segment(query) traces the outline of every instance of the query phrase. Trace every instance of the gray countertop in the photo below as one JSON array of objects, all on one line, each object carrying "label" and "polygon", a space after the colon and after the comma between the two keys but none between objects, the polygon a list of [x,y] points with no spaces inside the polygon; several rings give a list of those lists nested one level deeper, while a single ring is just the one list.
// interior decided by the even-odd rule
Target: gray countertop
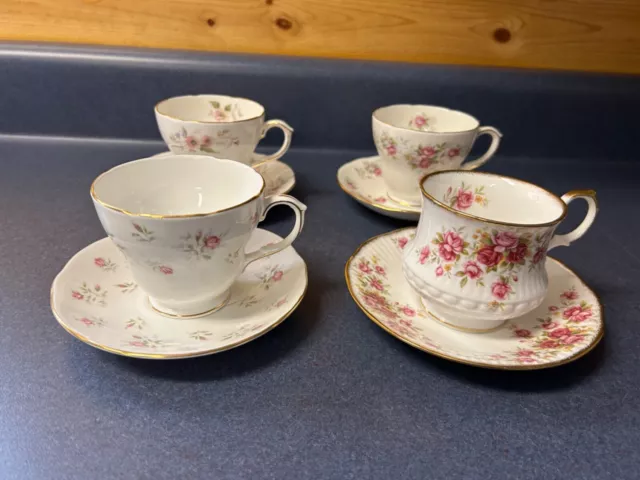
[{"label": "gray countertop", "polygon": [[[280,327],[243,347],[208,357],[170,362],[123,358],[94,349],[69,336],[56,322],[49,308],[49,289],[54,276],[74,253],[104,235],[87,193],[92,178],[112,165],[161,151],[161,143],[0,136],[0,472],[1,479],[170,478],[285,478],[308,479],[431,478],[638,478],[640,433],[640,331],[638,290],[640,271],[637,179],[640,169],[631,162],[607,162],[496,156],[487,169],[524,178],[560,194],[575,188],[593,188],[598,192],[601,209],[593,229],[574,246],[552,252],[578,273],[601,296],[606,316],[606,338],[593,352],[571,364],[546,371],[522,372],[489,371],[448,362],[413,349],[392,337],[368,320],[349,296],[343,276],[344,263],[358,246],[373,235],[408,225],[366,210],[342,192],[334,180],[338,166],[366,151],[294,149],[283,159],[295,169],[298,182],[292,194],[308,205],[307,224],[295,247],[309,266],[309,290],[301,305]],[[293,219],[285,208],[262,227],[284,234]],[[572,205],[565,230],[577,223],[584,205]]]}]

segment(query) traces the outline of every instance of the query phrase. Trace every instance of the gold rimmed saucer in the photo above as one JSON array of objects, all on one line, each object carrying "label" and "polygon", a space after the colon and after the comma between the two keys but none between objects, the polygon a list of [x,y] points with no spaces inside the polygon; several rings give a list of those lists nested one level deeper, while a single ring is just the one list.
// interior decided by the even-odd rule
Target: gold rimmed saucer
[{"label": "gold rimmed saucer", "polygon": [[572,271],[560,262],[549,257],[546,266],[549,282],[548,294],[543,303],[531,313],[506,322],[501,328],[481,333],[472,333],[453,329],[432,318],[422,305],[420,296],[407,284],[402,271],[402,251],[409,248],[416,228],[406,228],[377,236],[363,243],[346,263],[345,274],[348,289],[357,304],[369,318],[391,335],[414,347],[434,355],[456,362],[486,368],[509,370],[531,370],[548,368],[568,363],[581,357],[593,349],[604,336],[603,308],[595,293]]},{"label": "gold rimmed saucer", "polygon": [[[123,255],[108,237],[90,245],[75,255],[55,278],[51,290],[51,307],[54,315],[62,327],[73,336],[94,347],[112,353],[130,357],[154,359],[176,359],[203,356],[230,349],[248,342],[266,333],[284,321],[300,304],[308,285],[306,264],[293,248],[289,247],[278,253],[250,264],[234,284],[228,303],[217,312],[198,318],[167,318],[153,310],[145,293],[137,286]],[[278,235],[256,228],[247,246],[247,252],[282,239]]]},{"label": "gold rimmed saucer", "polygon": [[418,221],[420,214],[420,206],[413,205],[391,198],[387,192],[387,188],[382,179],[382,171],[378,156],[373,156],[356,159],[341,166],[337,174],[337,180],[342,190],[364,206],[380,214],[394,218],[412,221]]}]

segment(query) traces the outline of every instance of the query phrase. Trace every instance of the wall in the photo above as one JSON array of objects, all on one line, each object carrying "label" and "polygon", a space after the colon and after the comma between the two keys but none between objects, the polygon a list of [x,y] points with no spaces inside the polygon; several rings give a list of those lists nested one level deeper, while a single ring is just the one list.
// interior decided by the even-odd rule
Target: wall
[{"label": "wall", "polygon": [[1,0],[0,5],[0,40],[46,41],[230,52],[240,52],[322,57],[577,70],[640,74],[640,0],[225,0]]}]

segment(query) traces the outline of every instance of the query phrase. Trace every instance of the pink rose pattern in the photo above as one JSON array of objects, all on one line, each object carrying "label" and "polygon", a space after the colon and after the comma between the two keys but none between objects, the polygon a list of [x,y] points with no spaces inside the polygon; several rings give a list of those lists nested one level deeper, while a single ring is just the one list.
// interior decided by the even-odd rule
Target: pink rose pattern
[{"label": "pink rose pattern", "polygon": [[94,265],[95,265],[104,271],[116,271],[117,269],[117,264],[111,261],[111,259],[105,259],[101,257],[98,257],[94,259]]},{"label": "pink rose pattern", "polygon": [[[475,282],[477,287],[485,287],[489,285],[494,300],[489,304],[493,308],[503,308],[505,302],[516,292],[515,285],[518,281],[518,272],[522,267],[528,266],[530,272],[533,268],[544,268],[544,264],[533,260],[533,251],[546,251],[551,236],[548,231],[534,235],[530,232],[518,233],[511,231],[488,230],[476,229],[471,236],[467,234],[464,226],[458,229],[444,230],[437,233],[431,243],[432,247],[429,251],[429,246],[417,246],[415,251],[419,265],[436,264],[435,277],[459,278],[459,288],[464,288],[470,280]],[[484,283],[491,277],[491,284]],[[451,194],[459,195],[451,189]],[[449,201],[457,203],[458,199]],[[430,252],[426,256],[423,252]]]},{"label": "pink rose pattern", "polygon": [[[584,345],[596,332],[591,304],[580,300],[576,288],[561,293],[559,304],[546,307],[547,315],[537,319],[537,324],[528,324],[526,328],[515,324],[510,325],[513,337],[520,346],[500,353],[489,354],[477,360],[492,361],[510,361],[523,365],[532,365],[544,363],[557,357],[558,353],[574,351]],[[366,308],[380,315],[376,318],[390,329],[398,334],[427,346],[432,350],[444,353],[450,353],[425,336],[420,327],[413,322],[417,318],[425,318],[426,314],[419,306],[400,304],[390,299],[389,286],[383,277],[377,274],[379,266],[387,273],[388,269],[381,265],[375,256],[365,256],[354,262],[356,282],[354,286],[357,298],[362,301]],[[477,262],[470,260],[463,263],[462,268],[469,277],[477,276],[481,267]],[[518,244],[507,236],[499,236],[502,246]],[[392,239],[401,251],[400,239],[406,239],[409,235],[405,234]],[[439,264],[440,275],[445,273],[443,267]]]},{"label": "pink rose pattern", "polygon": [[424,145],[410,146],[406,145],[401,149],[398,144],[397,140],[390,136],[387,132],[383,132],[379,137],[377,145],[379,149],[394,159],[403,159],[413,170],[418,169],[426,170],[435,165],[440,165],[445,166],[454,161],[461,161],[465,155],[465,151],[458,145],[454,146],[450,146],[445,142],[435,145]]},{"label": "pink rose pattern", "polygon": [[[180,130],[169,135],[169,140],[168,144],[171,150],[183,153],[202,153],[212,154],[221,153],[234,146],[238,146],[240,143],[239,137],[233,136],[228,129],[217,130],[214,136],[204,133],[199,130],[195,130],[188,132],[183,126]],[[216,121],[221,121],[219,116],[215,117]]]},{"label": "pink rose pattern", "polygon": [[476,187],[474,188],[462,182],[460,187],[454,188],[450,186],[445,193],[443,197],[443,202],[456,210],[463,211],[469,209],[474,203],[484,207],[486,207],[489,202],[484,191],[484,186]]},{"label": "pink rose pattern", "polygon": [[180,250],[186,253],[191,257],[200,260],[210,260],[216,252],[217,249],[223,245],[223,241],[227,232],[221,233],[209,231],[210,232],[204,232],[200,230],[192,234],[189,233],[181,238],[182,243],[173,248]]},{"label": "pink rose pattern", "polygon": [[382,170],[379,165],[377,161],[363,161],[361,167],[355,167],[355,171],[359,178],[363,180],[367,180],[382,176]]},{"label": "pink rose pattern", "polygon": [[424,131],[424,130],[428,130],[431,119],[426,116],[427,115],[423,113],[417,115],[409,121],[408,126],[413,129]]}]

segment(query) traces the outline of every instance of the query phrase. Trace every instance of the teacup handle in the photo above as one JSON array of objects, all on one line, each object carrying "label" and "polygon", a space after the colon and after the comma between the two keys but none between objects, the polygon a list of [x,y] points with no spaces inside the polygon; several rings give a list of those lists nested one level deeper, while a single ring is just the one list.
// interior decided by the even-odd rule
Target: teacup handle
[{"label": "teacup handle", "polygon": [[575,199],[584,199],[588,205],[588,209],[584,219],[579,226],[567,234],[555,235],[551,240],[548,247],[549,250],[558,246],[568,246],[573,242],[583,236],[591,226],[595,219],[598,209],[596,197],[596,192],[592,190],[575,190],[567,193],[561,197],[562,201],[567,205]]},{"label": "teacup handle", "polygon": [[273,119],[264,123],[261,133],[261,140],[271,128],[280,128],[284,134],[284,140],[282,146],[275,153],[266,156],[258,163],[250,165],[254,168],[267,162],[281,158],[288,150],[290,146],[293,131],[293,128],[284,121],[277,119]]},{"label": "teacup handle", "polygon": [[476,138],[484,134],[488,134],[493,138],[487,152],[474,161],[468,162],[461,165],[461,169],[468,170],[473,170],[485,164],[496,152],[500,144],[502,135],[500,131],[493,127],[489,126],[483,126],[478,129],[478,132]]},{"label": "teacup handle", "polygon": [[262,215],[260,221],[264,220],[268,212],[273,206],[280,205],[287,205],[295,212],[295,223],[291,232],[282,240],[269,245],[266,245],[252,252],[246,254],[244,269],[251,263],[257,260],[277,253],[291,245],[302,230],[304,223],[304,218],[307,207],[302,203],[293,197],[288,195],[273,195],[265,199],[265,207]]}]

